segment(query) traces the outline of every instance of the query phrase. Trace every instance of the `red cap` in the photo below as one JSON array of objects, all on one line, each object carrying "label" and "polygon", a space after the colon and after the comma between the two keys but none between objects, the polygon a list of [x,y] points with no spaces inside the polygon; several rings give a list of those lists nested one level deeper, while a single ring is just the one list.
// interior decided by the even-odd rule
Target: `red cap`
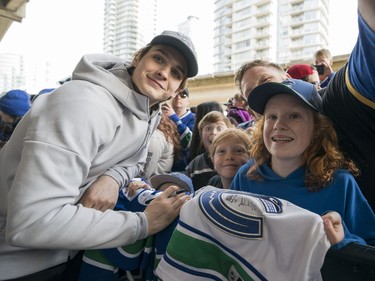
[{"label": "red cap", "polygon": [[309,75],[313,74],[313,70],[311,66],[307,64],[294,64],[296,65],[292,65],[287,71],[287,72],[292,78],[296,79],[300,79]]}]

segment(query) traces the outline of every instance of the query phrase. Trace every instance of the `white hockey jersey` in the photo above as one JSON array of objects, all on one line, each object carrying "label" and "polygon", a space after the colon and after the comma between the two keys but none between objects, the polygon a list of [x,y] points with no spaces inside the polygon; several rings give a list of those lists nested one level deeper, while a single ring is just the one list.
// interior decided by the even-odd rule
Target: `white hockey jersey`
[{"label": "white hockey jersey", "polygon": [[320,270],[323,264],[325,255],[330,246],[328,239],[325,233],[322,218],[318,215],[284,200],[272,197],[231,190],[225,190],[212,187],[205,187],[192,199],[182,207],[178,224],[169,242],[166,253],[160,262],[156,270],[157,275],[164,281],[177,280],[181,281],[220,280],[240,281],[245,280],[264,280],[287,281],[322,280]]}]

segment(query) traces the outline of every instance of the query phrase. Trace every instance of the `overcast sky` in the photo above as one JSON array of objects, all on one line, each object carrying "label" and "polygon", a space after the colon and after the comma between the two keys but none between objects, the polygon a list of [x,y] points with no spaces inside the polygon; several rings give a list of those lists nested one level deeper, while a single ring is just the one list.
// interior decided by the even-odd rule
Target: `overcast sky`
[{"label": "overcast sky", "polygon": [[[14,53],[23,54],[26,58],[27,63],[37,63],[42,60],[51,62],[51,64],[60,66],[55,70],[57,79],[69,75],[83,54],[90,53],[102,53],[104,0],[30,0],[26,6],[26,17],[22,23],[14,22],[0,43],[0,53]],[[358,1],[331,0],[331,28],[330,32],[331,42],[330,49],[334,55],[348,54],[354,45],[357,34],[356,5]],[[209,0],[159,0],[159,17],[158,22],[159,32],[165,29],[175,29],[176,25],[186,20],[189,15],[197,16],[204,25],[211,25],[208,21],[212,19],[212,15],[206,5],[212,5]],[[207,34],[203,33],[201,39],[207,38]]]}]

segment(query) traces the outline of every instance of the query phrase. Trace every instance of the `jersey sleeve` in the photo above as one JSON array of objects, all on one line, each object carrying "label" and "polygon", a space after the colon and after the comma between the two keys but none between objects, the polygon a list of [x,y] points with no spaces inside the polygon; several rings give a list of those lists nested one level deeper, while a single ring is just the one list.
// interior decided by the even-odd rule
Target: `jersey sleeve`
[{"label": "jersey sleeve", "polygon": [[375,78],[373,74],[375,71],[375,33],[366,23],[360,13],[358,13],[358,23],[359,35],[355,46],[350,56],[348,64],[348,76],[347,83],[349,88],[354,95],[364,103],[374,108],[375,108]]}]

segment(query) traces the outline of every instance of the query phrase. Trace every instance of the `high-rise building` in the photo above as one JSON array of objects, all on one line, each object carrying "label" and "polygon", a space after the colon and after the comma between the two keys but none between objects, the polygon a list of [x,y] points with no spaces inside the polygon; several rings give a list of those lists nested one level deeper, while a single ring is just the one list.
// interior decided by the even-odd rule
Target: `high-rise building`
[{"label": "high-rise building", "polygon": [[312,60],[313,54],[317,49],[328,46],[328,31],[329,21],[328,14],[329,0],[217,0],[214,4],[214,46],[213,63],[214,72],[232,71],[237,69],[245,61],[257,59],[268,59],[283,64],[294,61]]},{"label": "high-rise building", "polygon": [[157,0],[105,0],[104,21],[104,39],[103,49],[105,53],[111,54],[125,59],[130,61],[134,53],[140,48],[147,44],[156,34],[156,24]]},{"label": "high-rise building", "polygon": [[51,64],[41,59],[32,59],[22,56],[24,55],[13,53],[0,53],[0,93],[15,89],[21,89],[26,91],[30,94],[37,94],[42,89],[55,87],[58,85],[58,81],[53,78],[51,74]]},{"label": "high-rise building", "polygon": [[16,54],[7,53],[5,54],[0,54],[0,93],[8,91],[14,89],[24,89],[25,85],[24,60],[22,55]]},{"label": "high-rise building", "polygon": [[212,73],[212,37],[207,35],[211,33],[212,29],[210,25],[206,25],[202,24],[202,20],[195,16],[191,15],[183,22],[177,25],[177,31],[185,34],[190,37],[194,45],[197,56],[198,61],[199,69],[198,75]]}]

